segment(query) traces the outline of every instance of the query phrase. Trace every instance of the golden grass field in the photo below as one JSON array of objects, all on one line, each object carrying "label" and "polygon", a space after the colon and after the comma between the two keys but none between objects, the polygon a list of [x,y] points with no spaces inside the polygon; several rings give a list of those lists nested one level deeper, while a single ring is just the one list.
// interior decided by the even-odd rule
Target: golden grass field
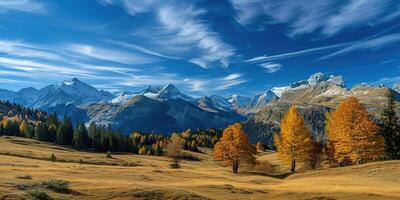
[{"label": "golden grass field", "polygon": [[[202,161],[182,161],[180,169],[173,169],[169,167],[170,159],[166,157],[146,156],[127,154],[114,154],[112,159],[106,158],[104,153],[81,152],[62,147],[27,139],[2,136],[0,140],[0,199],[29,199],[26,190],[17,189],[18,185],[31,184],[41,181],[53,179],[61,179],[70,183],[68,192],[45,191],[54,199],[213,199],[307,199],[323,200],[346,199],[400,199],[400,161],[391,161],[371,163],[357,166],[337,168],[300,172],[287,177],[279,175],[287,172],[287,167],[281,166],[281,162],[275,153],[271,152],[259,153],[258,160],[262,163],[267,160],[274,165],[273,170],[268,172],[266,164],[253,167],[248,166],[239,168],[239,174],[232,174],[230,167],[222,167],[219,162],[213,161],[210,150],[204,150],[205,154],[195,153]],[[57,156],[57,162],[51,162],[47,160],[52,152]],[[30,176],[32,179],[22,179],[21,176]]]}]

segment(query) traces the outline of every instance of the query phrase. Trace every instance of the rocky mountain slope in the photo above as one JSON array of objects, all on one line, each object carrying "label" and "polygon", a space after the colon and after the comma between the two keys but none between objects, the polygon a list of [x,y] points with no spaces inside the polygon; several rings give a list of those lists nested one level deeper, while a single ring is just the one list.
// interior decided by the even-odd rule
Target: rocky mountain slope
[{"label": "rocky mountain slope", "polygon": [[213,96],[196,99],[179,91],[178,88],[171,84],[159,87],[150,86],[139,92],[133,93],[127,92],[116,95],[95,88],[75,78],[58,84],[47,86],[39,90],[32,88],[26,88],[15,92],[8,90],[0,90],[0,99],[4,99],[22,104],[25,106],[44,110],[50,113],[56,112],[61,119],[64,115],[70,116],[74,122],[83,121],[88,125],[92,122],[106,125],[110,124],[115,129],[119,129],[126,133],[130,133],[134,130],[166,134],[187,129],[208,128],[223,128],[235,122],[244,121],[246,118],[232,110],[233,105],[223,97]]},{"label": "rocky mountain slope", "polygon": [[87,107],[89,121],[87,123],[95,122],[101,124],[110,124],[114,127],[116,127],[124,132],[131,132],[137,130],[149,132],[154,132],[167,134],[176,131],[182,131],[186,129],[208,128],[212,127],[217,128],[223,128],[232,123],[245,120],[246,118],[234,112],[219,110],[209,111],[201,108],[190,102],[180,99],[167,99],[162,101],[158,101],[142,95],[138,95],[123,103],[117,104],[104,103],[98,104],[93,104]]},{"label": "rocky mountain slope", "polygon": [[288,86],[279,88],[280,95],[263,106],[252,110],[256,110],[255,114],[245,123],[246,130],[253,142],[260,140],[269,145],[273,145],[272,135],[279,131],[279,124],[290,105],[296,105],[302,115],[312,131],[315,137],[324,140],[326,137],[324,132],[325,120],[325,113],[332,110],[342,102],[352,96],[358,98],[360,102],[366,106],[371,115],[374,120],[379,121],[381,112],[386,101],[386,96],[392,89],[380,86],[374,87],[364,83],[354,86],[350,89],[347,89],[341,76],[327,76],[321,73],[316,73],[306,80],[298,81]]},{"label": "rocky mountain slope", "polygon": [[79,105],[105,101],[109,101],[113,96],[111,93],[101,90],[96,89],[96,88],[77,79],[73,77],[73,79],[64,81],[61,83],[53,85],[49,85],[39,90],[31,87],[22,89],[16,92],[8,90],[0,90],[0,99],[7,100],[12,102],[19,103],[25,106],[35,108],[47,110],[49,108],[54,107],[60,105],[70,105],[68,104]]}]

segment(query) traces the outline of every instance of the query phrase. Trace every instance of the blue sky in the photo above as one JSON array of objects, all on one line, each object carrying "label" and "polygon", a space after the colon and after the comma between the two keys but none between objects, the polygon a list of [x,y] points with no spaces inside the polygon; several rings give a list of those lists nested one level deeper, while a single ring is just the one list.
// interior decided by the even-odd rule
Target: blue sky
[{"label": "blue sky", "polygon": [[284,86],[298,80],[307,78],[311,74],[317,72],[343,75],[347,86],[362,82],[391,85],[400,79],[400,0],[319,0],[312,3],[308,1],[286,0],[277,1],[273,0],[183,0],[177,1],[155,0],[59,0],[55,1],[33,0],[0,0],[0,83],[2,88],[17,90],[24,87],[32,86],[38,88],[76,77],[101,89],[137,91],[148,85],[175,84],[184,91],[193,95],[216,94],[225,95],[236,93],[251,95],[262,92],[273,86]]}]

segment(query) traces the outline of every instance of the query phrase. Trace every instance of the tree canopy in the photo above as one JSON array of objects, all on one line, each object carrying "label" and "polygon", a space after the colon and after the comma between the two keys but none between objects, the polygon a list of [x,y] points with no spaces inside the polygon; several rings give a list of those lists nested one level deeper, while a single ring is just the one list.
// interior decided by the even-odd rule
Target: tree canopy
[{"label": "tree canopy", "polygon": [[231,165],[234,173],[238,173],[239,164],[244,163],[255,163],[255,156],[257,152],[255,146],[251,145],[245,133],[241,124],[236,122],[235,124],[231,125],[224,129],[223,134],[219,142],[215,145],[214,150],[214,158],[217,160],[222,160],[225,164]]}]

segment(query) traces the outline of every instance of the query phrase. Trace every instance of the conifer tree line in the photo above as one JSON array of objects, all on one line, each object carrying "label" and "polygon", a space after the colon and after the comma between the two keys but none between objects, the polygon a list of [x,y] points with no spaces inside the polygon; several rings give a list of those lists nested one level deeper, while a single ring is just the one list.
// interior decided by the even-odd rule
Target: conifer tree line
[{"label": "conifer tree line", "polygon": [[[136,131],[128,135],[121,132],[113,130],[110,125],[98,125],[91,123],[88,128],[82,123],[78,123],[74,127],[70,117],[65,115],[62,120],[59,120],[56,113],[51,114],[38,110],[26,108],[18,104],[14,104],[3,100],[0,105],[5,112],[0,114],[1,121],[0,122],[0,135],[19,136],[62,145],[71,146],[78,150],[107,151],[130,152],[143,155],[163,155],[169,139],[159,134],[151,133],[144,133]],[[219,140],[222,134],[222,130],[213,129],[205,129],[187,130],[178,134],[182,141],[182,149],[192,151],[199,151],[198,147],[207,147],[212,148]]]},{"label": "conifer tree line", "polygon": [[197,152],[199,151],[198,147],[202,147],[213,148],[215,144],[219,141],[222,135],[222,130],[209,128],[210,129],[203,129],[191,130],[189,129],[177,135],[180,136],[182,140],[182,149]]},{"label": "conifer tree line", "polygon": [[52,114],[48,114],[40,111],[42,117],[35,120],[21,115],[16,115],[12,117],[4,116],[0,123],[0,135],[6,135],[24,137],[46,142],[69,146],[79,150],[104,151],[131,152],[136,154],[153,155],[162,155],[166,144],[166,138],[158,134],[150,133],[145,133],[135,132],[130,135],[123,134],[122,132],[112,130],[111,126],[99,125],[91,123],[88,129],[83,123],[79,123],[74,127],[71,120],[68,116],[64,116],[62,121],[58,119],[56,113]]}]

